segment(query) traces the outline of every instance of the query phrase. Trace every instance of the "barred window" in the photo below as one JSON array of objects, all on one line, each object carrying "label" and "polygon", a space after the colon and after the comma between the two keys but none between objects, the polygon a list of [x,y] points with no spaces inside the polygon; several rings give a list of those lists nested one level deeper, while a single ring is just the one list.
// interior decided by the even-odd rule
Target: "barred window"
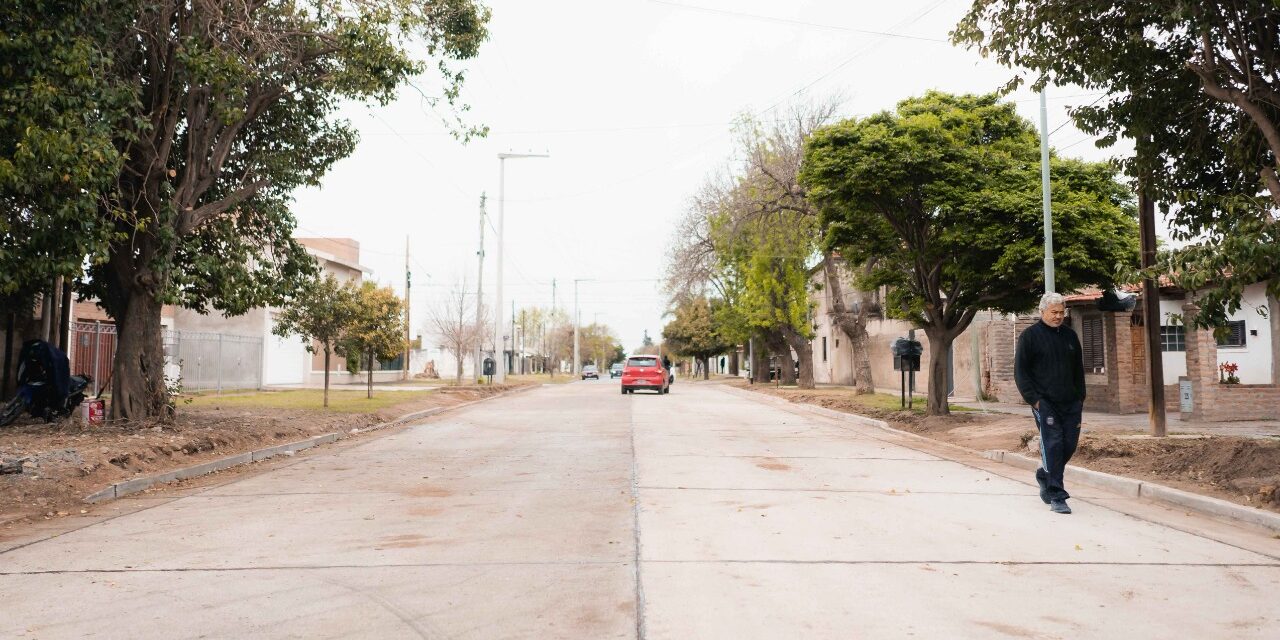
[{"label": "barred window", "polygon": [[1161,345],[1163,352],[1186,352],[1186,338],[1185,327],[1180,325],[1162,325],[1160,329]]},{"label": "barred window", "polygon": [[1229,331],[1225,336],[1216,340],[1219,347],[1242,347],[1246,346],[1246,331],[1245,320],[1227,322],[1226,326]]},{"label": "barred window", "polygon": [[1105,372],[1105,351],[1103,335],[1103,326],[1102,317],[1083,317],[1081,336],[1083,363],[1085,372],[1098,373]]}]

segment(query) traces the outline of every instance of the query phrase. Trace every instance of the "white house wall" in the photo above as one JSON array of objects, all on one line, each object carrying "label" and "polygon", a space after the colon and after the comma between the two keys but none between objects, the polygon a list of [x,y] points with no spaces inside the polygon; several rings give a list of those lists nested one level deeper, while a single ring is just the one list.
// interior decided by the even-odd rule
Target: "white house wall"
[{"label": "white house wall", "polygon": [[283,338],[274,334],[275,313],[271,313],[264,333],[263,368],[263,379],[265,385],[300,385],[305,384],[312,354],[306,350],[307,344],[300,337],[292,335]]},{"label": "white house wall", "polygon": [[[1245,288],[1241,308],[1229,316],[1229,320],[1245,322],[1245,347],[1232,347],[1218,346],[1217,359],[1219,365],[1229,362],[1239,365],[1237,375],[1244,384],[1271,384],[1272,353],[1271,344],[1273,337],[1270,319],[1260,314],[1257,309],[1266,306],[1265,283],[1258,283]],[[1185,352],[1167,351],[1163,353],[1164,377],[1165,385],[1177,384],[1180,377],[1187,375]],[[1184,299],[1161,299],[1161,325],[1173,324],[1173,316],[1182,318]]]}]

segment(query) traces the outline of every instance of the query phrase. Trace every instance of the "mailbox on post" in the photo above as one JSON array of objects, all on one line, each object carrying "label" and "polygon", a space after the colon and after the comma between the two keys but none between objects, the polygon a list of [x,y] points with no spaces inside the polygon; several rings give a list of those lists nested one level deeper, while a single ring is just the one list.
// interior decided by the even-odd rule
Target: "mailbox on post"
[{"label": "mailbox on post", "polygon": [[914,373],[920,370],[920,362],[923,349],[921,342],[906,338],[898,338],[890,345],[894,358],[894,368],[901,373],[901,379],[902,408],[913,408]]},{"label": "mailbox on post", "polygon": [[904,338],[898,338],[892,344],[891,348],[894,358],[894,369],[903,372],[914,372],[920,370],[920,362],[923,349],[921,342]]},{"label": "mailbox on post", "polygon": [[496,363],[494,359],[490,357],[486,357],[483,361],[482,366],[482,375],[483,375],[489,378],[489,383],[492,384],[492,378],[495,374]]}]

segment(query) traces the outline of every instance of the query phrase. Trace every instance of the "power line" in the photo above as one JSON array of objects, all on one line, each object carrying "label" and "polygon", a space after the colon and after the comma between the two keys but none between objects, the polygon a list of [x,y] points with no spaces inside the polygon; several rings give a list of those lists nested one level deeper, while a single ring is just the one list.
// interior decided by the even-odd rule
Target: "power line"
[{"label": "power line", "polygon": [[932,42],[949,43],[948,39],[943,39],[892,32],[863,29],[834,25],[816,23],[799,20],[771,16],[677,3],[664,0],[649,0],[653,3],[693,11],[771,22],[814,28],[886,37]]}]

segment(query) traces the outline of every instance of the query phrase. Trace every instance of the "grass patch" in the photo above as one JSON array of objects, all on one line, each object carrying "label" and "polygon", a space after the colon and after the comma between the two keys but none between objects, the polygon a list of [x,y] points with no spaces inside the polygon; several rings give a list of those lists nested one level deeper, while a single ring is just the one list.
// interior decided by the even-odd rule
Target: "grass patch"
[{"label": "grass patch", "polygon": [[387,391],[379,392],[376,388],[373,399],[366,398],[366,391],[340,390],[329,390],[329,408],[323,407],[323,389],[301,389],[300,390],[268,391],[219,396],[213,395],[204,395],[193,397],[189,407],[262,408],[324,410],[343,413],[359,413],[374,412],[398,404],[423,398],[432,391]]}]

